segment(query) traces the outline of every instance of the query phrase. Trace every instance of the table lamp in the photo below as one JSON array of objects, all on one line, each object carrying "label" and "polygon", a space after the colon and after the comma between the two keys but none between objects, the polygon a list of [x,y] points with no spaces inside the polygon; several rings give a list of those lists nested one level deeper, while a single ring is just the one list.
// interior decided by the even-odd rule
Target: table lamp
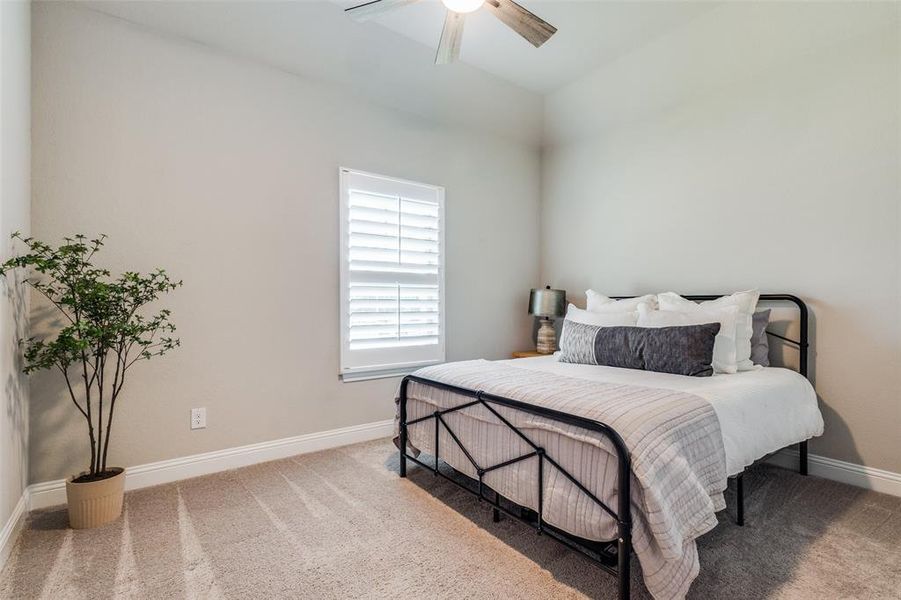
[{"label": "table lamp", "polygon": [[537,344],[536,351],[540,354],[552,354],[556,349],[556,335],[553,323],[554,319],[565,315],[566,295],[564,290],[551,289],[549,285],[544,289],[532,289],[530,293],[529,306],[529,313],[541,320],[537,336]]}]

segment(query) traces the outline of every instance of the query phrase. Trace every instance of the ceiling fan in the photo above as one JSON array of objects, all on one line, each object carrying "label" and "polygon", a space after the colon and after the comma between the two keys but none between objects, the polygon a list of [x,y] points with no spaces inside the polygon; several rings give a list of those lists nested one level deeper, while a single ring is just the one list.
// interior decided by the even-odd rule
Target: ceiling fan
[{"label": "ceiling fan", "polygon": [[[511,0],[441,0],[447,9],[447,13],[435,60],[436,64],[447,64],[455,61],[459,56],[465,18],[466,14],[474,12],[484,6],[501,21],[536,47],[541,47],[558,29]],[[375,18],[393,9],[414,3],[420,0],[373,0],[344,10],[356,20],[363,21]]]}]

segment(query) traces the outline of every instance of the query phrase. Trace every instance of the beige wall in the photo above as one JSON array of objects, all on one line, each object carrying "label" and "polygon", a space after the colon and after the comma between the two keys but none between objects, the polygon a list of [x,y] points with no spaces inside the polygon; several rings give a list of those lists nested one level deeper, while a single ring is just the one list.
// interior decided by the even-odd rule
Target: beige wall
[{"label": "beige wall", "polygon": [[[543,156],[526,136],[509,135],[521,118],[524,133],[539,119],[528,110],[493,133],[467,117],[449,126],[445,106],[433,115],[422,101],[408,111],[382,100],[374,104],[346,90],[173,38],[166,38],[83,9],[42,2],[34,11],[34,219],[37,236],[54,238],[77,230],[111,234],[108,258],[115,269],[166,266],[187,284],[170,299],[185,347],[135,373],[117,425],[113,459],[129,465],[388,418],[396,379],[342,385],[337,378],[337,166],[344,165],[447,186],[448,359],[497,358],[529,345],[530,320],[523,312],[523,289],[547,281],[576,294],[588,286],[621,293],[676,289],[686,292],[713,292],[749,287],[799,293],[813,307],[814,374],[827,423],[827,434],[813,445],[818,454],[901,472],[901,161],[899,4],[731,3],[707,13],[546,98]],[[64,400],[55,377],[35,379],[31,424],[31,482],[63,477],[80,467],[81,423]],[[460,84],[477,96],[532,107],[535,101],[466,71]],[[192,406],[207,406],[209,429],[191,433],[187,413]]]},{"label": "beige wall", "polygon": [[[18,230],[28,234],[30,217],[30,8],[27,2],[0,2],[0,262],[9,258],[14,250],[10,241],[10,234]],[[28,310],[27,296],[20,283],[20,278],[14,276],[10,279],[0,278],[0,385],[3,401],[0,407],[0,529],[5,525],[22,495],[27,482],[28,382],[21,372],[17,340],[25,335]]]},{"label": "beige wall", "polygon": [[[500,357],[529,344],[529,318],[524,312],[524,293],[537,282],[539,155],[536,145],[381,108],[329,86],[187,42],[162,37],[84,9],[43,2],[34,9],[33,163],[35,235],[50,240],[77,231],[110,235],[105,258],[113,269],[166,267],[186,284],[168,299],[184,347],[167,357],[141,366],[129,382],[113,436],[111,461],[125,466],[391,418],[397,378],[347,384],[338,381],[338,165],[447,186],[447,358]],[[83,423],[65,399],[56,376],[35,377],[31,421],[31,482],[61,478],[84,466]],[[200,405],[208,408],[208,429],[189,431],[189,409]],[[491,85],[472,88],[490,99]]]},{"label": "beige wall", "polygon": [[637,293],[672,289],[688,293],[711,293],[758,286],[763,290],[794,292],[808,300],[813,310],[814,376],[826,422],[826,434],[811,445],[814,453],[901,473],[901,246],[901,116],[901,5],[889,3],[732,3],[717,9],[548,97],[546,107],[547,146],[543,155],[542,230],[542,278],[577,294],[591,286],[609,293]]}]

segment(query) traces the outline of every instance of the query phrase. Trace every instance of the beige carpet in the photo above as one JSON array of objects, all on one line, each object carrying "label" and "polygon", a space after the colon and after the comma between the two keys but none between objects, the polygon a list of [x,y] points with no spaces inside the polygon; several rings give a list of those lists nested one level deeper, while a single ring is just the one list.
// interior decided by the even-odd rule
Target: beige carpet
[{"label": "beige carpet", "polygon": [[[413,466],[408,481],[397,478],[394,447],[386,439],[128,493],[124,519],[96,531],[67,530],[65,511],[54,509],[33,514],[0,578],[0,598],[75,598],[612,598],[615,593],[614,580],[585,560],[509,518],[492,524],[489,508],[444,481]],[[693,598],[901,598],[901,499],[764,466],[755,469],[747,478],[747,525],[740,529],[723,513],[719,527],[701,539],[701,575],[692,588]],[[636,572],[635,597],[647,597]]]}]

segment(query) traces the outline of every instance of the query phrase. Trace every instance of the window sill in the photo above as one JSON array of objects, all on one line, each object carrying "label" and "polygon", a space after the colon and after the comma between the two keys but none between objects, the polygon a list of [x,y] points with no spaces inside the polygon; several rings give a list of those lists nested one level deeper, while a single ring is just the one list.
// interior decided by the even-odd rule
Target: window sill
[{"label": "window sill", "polygon": [[388,369],[354,372],[349,372],[338,374],[341,381],[345,383],[349,383],[372,380],[401,377],[412,373],[421,368],[435,364],[439,364],[444,361],[430,362]]}]

